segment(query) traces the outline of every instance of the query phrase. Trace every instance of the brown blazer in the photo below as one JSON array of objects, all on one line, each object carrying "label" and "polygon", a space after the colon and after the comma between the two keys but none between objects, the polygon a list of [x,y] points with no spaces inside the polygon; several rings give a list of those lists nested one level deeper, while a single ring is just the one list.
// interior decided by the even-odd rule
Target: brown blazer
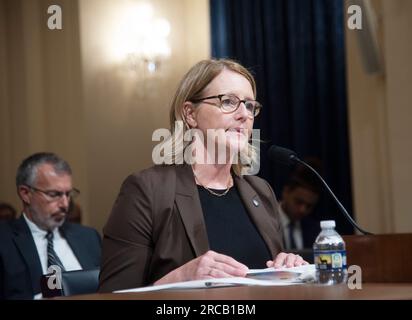
[{"label": "brown blazer", "polygon": [[[192,169],[187,165],[173,165],[171,166],[155,166],[129,176],[124,182],[109,218],[103,230],[102,261],[100,277],[100,292],[106,292],[149,285],[187,262],[209,251],[208,239],[198,192]],[[266,181],[255,176],[244,176],[243,178],[235,177],[234,181],[245,206],[262,237],[274,257],[282,250],[282,238],[277,201],[271,188]]]}]

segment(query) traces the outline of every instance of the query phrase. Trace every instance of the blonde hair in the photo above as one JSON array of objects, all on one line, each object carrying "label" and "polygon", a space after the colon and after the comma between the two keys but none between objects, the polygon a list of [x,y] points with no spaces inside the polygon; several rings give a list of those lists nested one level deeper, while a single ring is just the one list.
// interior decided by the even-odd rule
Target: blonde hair
[{"label": "blonde hair", "polygon": [[[247,69],[235,61],[227,59],[210,59],[203,60],[194,65],[184,76],[179,85],[172,100],[170,107],[170,124],[172,135],[162,143],[165,144],[172,144],[172,154],[164,156],[171,159],[170,163],[182,163],[183,152],[190,142],[182,142],[185,133],[189,128],[186,122],[183,109],[186,101],[193,101],[202,98],[203,91],[209,84],[213,80],[224,70],[229,70],[237,73],[245,77],[251,85],[255,98],[256,96],[256,84],[253,76]],[[241,176],[244,168],[257,159],[257,152],[252,144],[248,143],[248,147],[241,151],[237,162],[231,166],[236,175]],[[176,121],[182,121],[185,125],[178,127],[178,130],[175,130]],[[241,163],[246,162],[247,164]]]}]

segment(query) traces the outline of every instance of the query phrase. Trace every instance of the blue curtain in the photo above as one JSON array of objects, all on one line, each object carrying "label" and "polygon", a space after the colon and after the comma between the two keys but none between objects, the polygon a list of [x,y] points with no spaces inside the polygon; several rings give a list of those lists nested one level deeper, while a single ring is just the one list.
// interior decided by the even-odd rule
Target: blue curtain
[{"label": "blue curtain", "polygon": [[[342,0],[210,0],[212,43],[212,56],[218,58],[233,58],[253,71],[257,81],[258,93],[257,99],[264,105],[263,111],[256,120],[255,127],[261,129],[261,139],[266,142],[261,147],[261,170],[259,174],[270,182],[278,196],[288,173],[287,169],[269,163],[266,152],[271,143],[295,150],[301,158],[308,156],[318,157],[322,162],[322,172],[326,180],[347,209],[352,213],[352,206],[346,98],[344,39],[344,5]],[[338,231],[344,234],[354,233],[352,227],[338,211],[336,206],[328,196],[324,194],[315,215],[318,219],[336,219]]]}]

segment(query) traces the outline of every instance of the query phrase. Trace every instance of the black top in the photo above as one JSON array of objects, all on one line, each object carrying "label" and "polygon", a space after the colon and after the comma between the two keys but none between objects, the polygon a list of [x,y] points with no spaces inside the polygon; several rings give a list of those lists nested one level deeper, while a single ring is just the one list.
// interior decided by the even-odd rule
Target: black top
[{"label": "black top", "polygon": [[[219,253],[227,255],[244,264],[250,268],[266,268],[266,261],[273,259],[270,252],[246,210],[240,198],[236,187],[232,187],[226,195],[219,197],[212,194],[203,187],[198,186],[199,194],[206,226],[210,249]],[[210,189],[217,193],[222,193],[223,190]]]}]

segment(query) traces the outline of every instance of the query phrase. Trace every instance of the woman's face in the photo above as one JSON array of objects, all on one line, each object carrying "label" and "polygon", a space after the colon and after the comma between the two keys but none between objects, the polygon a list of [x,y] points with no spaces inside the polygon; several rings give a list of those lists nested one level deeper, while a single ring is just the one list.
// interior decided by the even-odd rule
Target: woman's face
[{"label": "woman's face", "polygon": [[[217,131],[218,139],[214,141],[221,145],[223,143],[226,148],[230,148],[230,152],[238,152],[246,147],[252,131],[254,119],[247,110],[245,104],[241,103],[236,111],[229,113],[225,113],[219,108],[220,102],[218,98],[203,100],[193,110],[193,118],[192,127],[201,130],[206,140],[207,129],[222,129]],[[255,100],[252,87],[246,78],[238,73],[228,70],[223,70],[219,75],[210,82],[203,92],[202,97],[216,96],[222,94],[229,95],[233,95],[237,97],[241,100]]]}]

